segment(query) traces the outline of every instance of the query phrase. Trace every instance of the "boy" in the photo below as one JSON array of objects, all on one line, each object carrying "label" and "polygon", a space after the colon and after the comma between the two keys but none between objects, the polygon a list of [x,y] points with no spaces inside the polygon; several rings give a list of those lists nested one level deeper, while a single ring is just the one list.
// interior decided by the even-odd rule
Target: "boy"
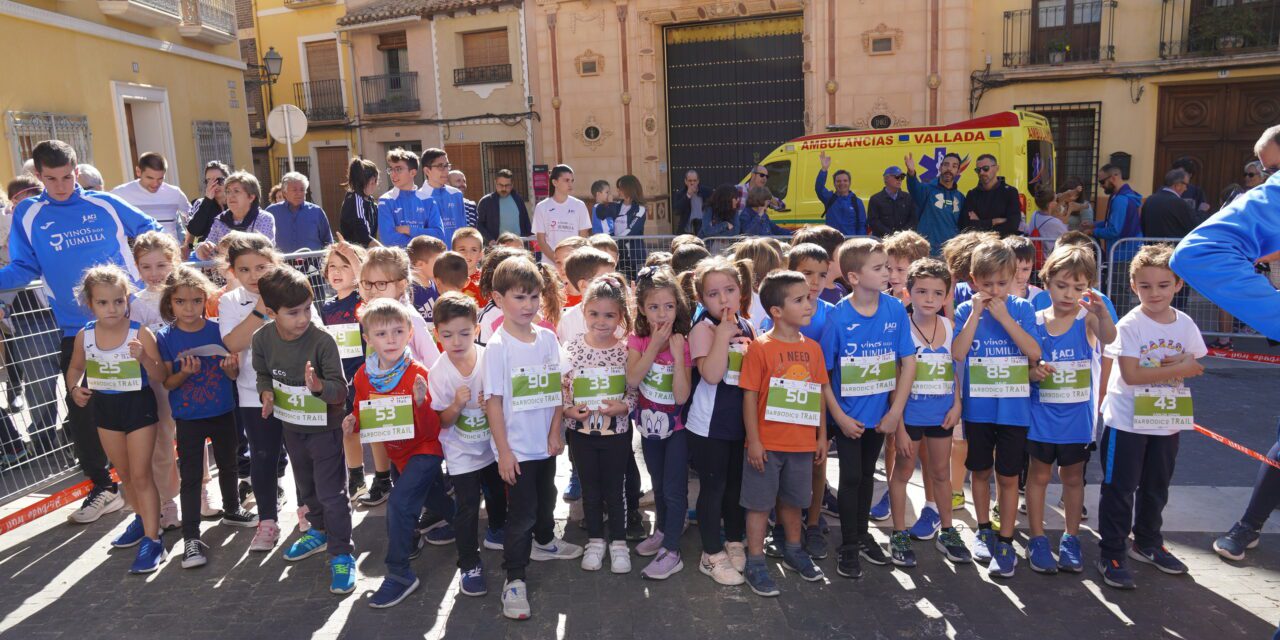
[{"label": "boy", "polygon": [[284,442],[293,469],[299,502],[307,507],[308,530],[282,555],[286,561],[298,561],[327,549],[331,556],[331,593],[350,594],[355,588],[355,563],[351,553],[351,514],[347,494],[347,470],[345,466],[341,426],[348,391],[336,340],[313,322],[313,292],[305,276],[290,267],[275,267],[258,281],[261,298],[271,319],[252,336],[252,354],[264,419],[273,416],[282,421]]},{"label": "boy", "polygon": [[445,293],[457,292],[468,295],[464,290],[469,282],[468,270],[469,266],[466,259],[457,252],[447,251],[434,261],[433,274],[436,288],[441,298]]},{"label": "boy", "polygon": [[600,233],[593,235],[587,239],[589,246],[608,254],[612,257],[615,265],[620,263],[620,249],[618,244],[614,238],[607,234]]},{"label": "boy", "polygon": [[509,247],[519,249],[525,248],[524,243],[517,234],[510,232],[504,232],[499,235],[496,241],[497,246],[504,247]]},{"label": "boy", "polygon": [[1130,263],[1130,285],[1141,303],[1117,323],[1118,340],[1106,349],[1106,355],[1117,360],[1120,375],[1111,376],[1103,407],[1104,429],[1100,446],[1102,459],[1106,461],[1099,505],[1100,558],[1097,567],[1107,585],[1125,590],[1136,587],[1125,558],[1130,532],[1135,538],[1127,557],[1153,565],[1165,573],[1183,574],[1188,568],[1164,547],[1160,528],[1179,445],[1179,432],[1193,428],[1192,397],[1183,380],[1203,374],[1204,367],[1195,360],[1208,354],[1199,329],[1190,317],[1170,305],[1184,283],[1169,267],[1173,247],[1166,244],[1144,245]]},{"label": "boy", "polygon": [[[360,315],[362,332],[372,354],[354,376],[355,399],[353,411],[343,422],[344,433],[359,433],[363,442],[382,442],[388,455],[399,474],[386,505],[388,544],[386,556],[387,573],[380,587],[369,599],[371,608],[389,608],[401,602],[421,584],[409,564],[420,554],[425,540],[415,531],[419,514],[432,486],[440,477],[443,454],[439,440],[440,426],[438,416],[431,409],[427,368],[408,355],[407,347],[412,330],[411,310],[399,302],[388,299],[377,299],[364,306]],[[434,513],[449,512],[451,505],[430,504]],[[447,495],[440,491],[438,500],[448,501]]]},{"label": "boy", "polygon": [[827,372],[821,364],[823,354],[818,344],[799,331],[813,316],[814,306],[805,277],[794,270],[769,273],[760,287],[761,300],[775,326],[751,343],[744,358],[739,385],[744,389],[744,414],[748,462],[744,466],[740,505],[747,510],[748,555],[744,574],[748,585],[757,595],[771,597],[780,594],[765,564],[764,539],[770,510],[776,507],[778,519],[785,528],[784,564],[807,581],[821,581],[825,576],[801,545],[801,510],[811,504],[812,468],[825,462],[827,443],[825,413],[822,409],[822,396],[829,391]]},{"label": "boy", "polygon": [[911,264],[915,261],[929,256],[929,243],[923,236],[913,231],[907,230],[897,232],[884,239],[884,246],[889,259],[890,279],[889,277],[890,294],[905,302],[908,300],[907,277]]},{"label": "boy", "polygon": [[433,409],[440,413],[441,434],[440,439],[457,503],[454,521],[460,578],[459,589],[466,596],[481,596],[488,593],[479,552],[477,527],[481,494],[485,496],[488,523],[483,542],[484,548],[502,550],[507,509],[506,493],[493,452],[489,424],[484,412],[484,378],[483,355],[486,348],[475,345],[478,311],[473,299],[459,293],[446,293],[437,301],[435,335],[445,355],[434,363],[429,381]]},{"label": "boy", "polygon": [[[989,574],[999,577],[1013,577],[1017,557],[1012,546],[1018,503],[1018,479],[1024,464],[1027,430],[1030,425],[1029,365],[1041,359],[1041,348],[1037,337],[1034,311],[1031,304],[1010,294],[1018,262],[1013,250],[999,240],[984,240],[972,253],[970,277],[976,291],[971,299],[957,307],[952,351],[958,361],[963,354],[963,421],[968,447],[965,466],[972,474],[972,489],[978,532],[972,555],[976,562],[989,562]],[[990,517],[990,479],[993,469],[997,477],[999,509],[1002,514],[998,538]]]},{"label": "boy", "polygon": [[565,308],[573,307],[580,303],[583,293],[575,288],[574,284],[566,274],[565,263],[568,257],[577,249],[588,246],[587,239],[580,236],[570,236],[556,246],[553,256],[557,273],[564,286],[566,298]]},{"label": "boy", "polygon": [[1014,235],[1005,237],[1001,240],[1013,251],[1017,260],[1017,265],[1012,294],[1024,300],[1030,301],[1045,290],[1029,283],[1036,260],[1036,248],[1032,241],[1023,236]]},{"label": "boy", "polygon": [[823,291],[820,298],[834,305],[847,295],[849,291],[840,280],[842,276],[837,254],[838,249],[845,241],[844,235],[832,227],[824,225],[814,225],[803,227],[795,232],[791,240],[793,246],[808,243],[816,244],[824,249],[828,254],[831,260],[826,280],[827,286]]},{"label": "boy", "polygon": [[443,236],[443,223],[440,212],[434,201],[425,199],[419,194],[415,180],[419,170],[419,157],[414,153],[401,148],[396,148],[387,153],[387,170],[393,188],[378,198],[378,240],[385,246],[406,247],[413,238],[425,235],[438,237]]},{"label": "boy", "polygon": [[451,245],[453,251],[458,253],[465,259],[467,268],[466,273],[468,279],[462,290],[475,299],[479,307],[487,303],[480,295],[478,283],[480,263],[483,257],[483,238],[478,230],[472,227],[463,227],[454,232]]},{"label": "boy", "polygon": [[443,242],[434,236],[419,236],[412,239],[406,247],[414,277],[411,286],[412,305],[423,317],[429,327],[432,322],[432,307],[439,294],[434,281],[434,265],[439,256],[448,251]]},{"label": "boy", "polygon": [[493,273],[492,299],[503,312],[503,323],[488,343],[483,357],[486,414],[497,453],[500,477],[509,485],[510,508],[504,540],[504,569],[507,573],[502,596],[504,617],[521,620],[531,616],[525,580],[529,560],[575,559],[583,554],[583,548],[555,537],[554,511],[556,495],[555,481],[556,458],[564,447],[562,428],[563,401],[561,384],[562,366],[560,347],[551,331],[532,323],[538,312],[544,283],[538,268],[532,261],[523,258],[504,260]]},{"label": "boy", "polygon": [[600,233],[607,233],[612,234],[614,216],[609,214],[605,211],[613,204],[610,191],[612,185],[606,180],[595,180],[590,187],[593,200],[591,220],[592,224],[591,230],[593,234]]},{"label": "boy", "polygon": [[[571,286],[574,291],[584,291],[591,281],[601,275],[614,272],[616,268],[616,262],[609,254],[591,247],[582,247],[572,252],[564,262],[564,268],[567,286]],[[580,303],[565,310],[556,329],[556,333],[561,343],[566,345],[575,338],[586,333],[586,325]]]},{"label": "boy", "polygon": [[915,350],[908,317],[902,302],[883,292],[888,282],[888,258],[882,243],[869,237],[846,240],[839,252],[840,269],[853,291],[830,311],[820,344],[833,383],[826,396],[827,407],[839,429],[834,432],[840,460],[839,513],[842,539],[836,571],[845,578],[859,578],[862,572],[859,556],[875,565],[886,566],[889,560],[867,530],[874,484],[873,475],[886,432],[897,431],[915,373]]}]

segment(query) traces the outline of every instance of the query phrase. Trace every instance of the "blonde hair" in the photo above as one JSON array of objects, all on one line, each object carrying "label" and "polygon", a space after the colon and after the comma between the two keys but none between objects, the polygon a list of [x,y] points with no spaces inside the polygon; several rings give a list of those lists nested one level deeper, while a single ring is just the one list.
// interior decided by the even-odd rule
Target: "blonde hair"
[{"label": "blonde hair", "polygon": [[973,249],[970,268],[970,272],[973,278],[1007,272],[1011,274],[1017,271],[1017,256],[1013,249],[1000,240],[985,240]]},{"label": "blonde hair", "polygon": [[768,238],[751,238],[733,245],[734,260],[749,260],[752,267],[752,283],[760,283],[769,273],[782,268],[783,264],[782,256],[774,242]]},{"label": "blonde hair", "polygon": [[887,236],[883,241],[885,250],[890,258],[904,258],[911,262],[927,257],[930,252],[929,242],[920,234],[911,230],[902,230]]},{"label": "blonde hair", "polygon": [[968,281],[971,276],[972,258],[972,252],[981,243],[988,240],[999,240],[999,234],[994,232],[969,231],[959,234],[943,243],[942,248],[942,258],[957,282]]},{"label": "blonde hair", "polygon": [[1095,279],[1097,272],[1097,264],[1090,247],[1077,245],[1060,248],[1056,248],[1048,257],[1040,271],[1041,282],[1048,283],[1053,276],[1060,274],[1082,277],[1091,286]]},{"label": "blonde hair", "polygon": [[753,293],[753,268],[751,260],[746,259],[734,261],[722,256],[713,256],[704,259],[698,263],[694,270],[680,274],[679,279],[682,288],[686,291],[693,291],[697,300],[703,303],[703,292],[705,288],[705,278],[712,273],[719,273],[725,275],[735,281],[741,289],[741,300],[739,314],[746,318],[750,318],[749,311]]},{"label": "blonde hair", "polygon": [[80,286],[76,288],[75,294],[85,308],[92,308],[92,288],[99,286],[113,286],[120,287],[125,293],[126,297],[134,294],[137,290],[127,272],[120,266],[113,264],[91,266],[85,273]]},{"label": "blonde hair", "polygon": [[561,240],[553,249],[553,254],[557,253],[563,249],[567,248],[571,251],[589,245],[587,238],[576,235]]},{"label": "blonde hair", "polygon": [[619,246],[612,236],[602,233],[591,235],[587,240],[587,245],[598,250],[611,253],[616,256],[620,254]]},{"label": "blonde hair", "polygon": [[483,247],[484,243],[483,237],[479,231],[473,227],[461,227],[455,231],[451,239],[450,247],[456,250],[458,241],[465,238],[473,239]]},{"label": "blonde hair", "polygon": [[139,260],[142,256],[153,251],[159,251],[165,254],[172,263],[176,264],[181,262],[181,254],[179,246],[175,239],[169,234],[157,231],[150,231],[137,236],[133,243],[132,252],[135,261]]},{"label": "blonde hair", "polygon": [[1167,270],[1174,274],[1176,280],[1181,281],[1180,277],[1172,270],[1170,263],[1173,253],[1173,246],[1167,243],[1145,244],[1133,258],[1129,267],[1130,279],[1134,278],[1140,269],[1147,267],[1153,267]]},{"label": "blonde hair", "polygon": [[[368,254],[367,250],[361,246],[343,242],[331,244],[325,251],[322,260],[322,267],[321,272],[326,278],[329,268],[333,265],[335,258],[352,267],[358,278]],[[349,248],[356,257],[356,264],[351,264],[345,255],[336,250],[342,246]]]},{"label": "blonde hair", "polygon": [[621,319],[621,323],[626,333],[630,333],[632,326],[632,320],[627,287],[622,277],[616,274],[605,274],[593,280],[584,293],[582,302],[584,315],[586,305],[599,300],[609,300],[614,302],[618,307]]},{"label": "blonde hair", "polygon": [[405,280],[412,284],[413,280],[408,254],[402,249],[384,246],[374,248],[369,250],[365,261],[361,268],[361,279],[370,267],[376,267],[380,269],[393,281]]},{"label": "blonde hair", "polygon": [[363,304],[357,315],[362,328],[367,331],[374,327],[399,322],[410,328],[413,326],[411,309],[399,301],[387,298],[379,298]]},{"label": "blonde hair", "polygon": [[[178,288],[187,287],[197,290],[204,295],[206,301],[211,297],[216,289],[207,277],[198,270],[184,264],[180,264],[168,275],[159,303],[159,311],[162,318],[167,322],[174,323],[175,315],[172,309],[172,297]],[[202,311],[205,305],[201,305]]]}]

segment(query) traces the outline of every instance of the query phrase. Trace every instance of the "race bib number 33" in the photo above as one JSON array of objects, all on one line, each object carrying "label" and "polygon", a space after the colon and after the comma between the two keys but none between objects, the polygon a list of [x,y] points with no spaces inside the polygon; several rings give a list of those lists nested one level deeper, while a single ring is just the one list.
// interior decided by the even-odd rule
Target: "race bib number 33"
[{"label": "race bib number 33", "polygon": [[1188,430],[1194,428],[1193,404],[1190,389],[1185,387],[1140,387],[1135,390],[1133,426],[1135,430],[1151,429],[1158,430]]},{"label": "race bib number 33", "polygon": [[586,405],[588,409],[595,411],[602,409],[606,400],[621,400],[624,395],[626,383],[625,372],[622,367],[600,367],[598,368],[586,368],[579,370],[573,380],[573,391],[575,404]]},{"label": "race bib number 33", "polygon": [[308,426],[323,426],[327,424],[327,406],[324,401],[312,394],[306,387],[286,385],[278,381],[273,381],[273,388],[274,404],[273,415],[282,421],[297,425]]},{"label": "race bib number 33", "polygon": [[527,367],[518,367],[512,370],[512,409],[516,411],[560,407],[563,401],[561,372],[556,367],[549,365]]},{"label": "race bib number 33", "polygon": [[1026,357],[970,357],[968,366],[970,396],[976,398],[1009,398],[1028,397],[1030,392],[1029,379],[1029,366]]},{"label": "race bib number 33", "polygon": [[85,372],[88,388],[92,390],[121,392],[141,390],[142,386],[141,377],[141,366],[139,361],[123,353],[109,355],[106,359],[85,359]]},{"label": "race bib number 33", "polygon": [[360,439],[362,443],[382,442],[412,438],[414,434],[414,419],[411,396],[398,395],[367,400],[360,403]]},{"label": "race bib number 33", "polygon": [[778,422],[817,427],[819,424],[821,408],[821,384],[773,377],[770,380],[766,403],[765,419]]}]

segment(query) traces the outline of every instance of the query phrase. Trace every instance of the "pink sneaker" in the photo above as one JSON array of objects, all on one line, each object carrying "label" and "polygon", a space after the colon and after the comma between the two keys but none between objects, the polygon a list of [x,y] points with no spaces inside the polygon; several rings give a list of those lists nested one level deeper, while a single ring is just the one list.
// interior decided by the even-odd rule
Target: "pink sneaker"
[{"label": "pink sneaker", "polygon": [[280,536],[280,530],[275,520],[261,520],[258,525],[256,532],[249,546],[249,551],[260,552],[269,552],[273,550],[277,544]]},{"label": "pink sneaker", "polygon": [[174,530],[180,528],[181,524],[178,513],[178,507],[175,501],[171,500],[161,504],[160,524],[160,528],[165,531]]},{"label": "pink sneaker", "polygon": [[642,576],[647,579],[659,580],[663,580],[684,569],[680,553],[662,549],[656,558],[645,567],[642,571]]},{"label": "pink sneaker", "polygon": [[650,557],[656,555],[661,550],[664,539],[664,534],[660,531],[655,531],[654,533],[641,542],[636,545],[635,550],[637,554],[643,557]]},{"label": "pink sneaker", "polygon": [[310,511],[306,505],[302,505],[296,509],[298,520],[298,529],[300,533],[304,533],[311,528],[310,521],[306,518],[306,514]]}]

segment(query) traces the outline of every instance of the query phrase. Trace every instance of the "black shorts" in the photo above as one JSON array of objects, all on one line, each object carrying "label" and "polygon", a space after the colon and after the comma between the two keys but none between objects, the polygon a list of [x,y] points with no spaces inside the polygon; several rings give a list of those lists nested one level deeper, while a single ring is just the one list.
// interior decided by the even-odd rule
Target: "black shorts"
[{"label": "black shorts", "polygon": [[985,471],[994,468],[997,475],[1006,476],[1019,476],[1024,466],[1025,461],[1028,427],[975,422],[965,422],[965,437],[969,444],[965,466],[971,471]]},{"label": "black shorts", "polygon": [[1057,444],[1028,440],[1026,444],[1026,451],[1029,456],[1045,464],[1052,464],[1056,463],[1060,466],[1068,466],[1087,462],[1090,457],[1090,443]]},{"label": "black shorts", "polygon": [[118,393],[95,392],[91,395],[90,408],[96,427],[112,431],[127,433],[158,423],[158,408],[154,393],[149,386],[140,390]]},{"label": "black shorts", "polygon": [[943,428],[940,426],[922,426],[904,425],[908,435],[913,442],[920,442],[924,437],[933,438],[951,438],[953,434],[952,430]]}]

